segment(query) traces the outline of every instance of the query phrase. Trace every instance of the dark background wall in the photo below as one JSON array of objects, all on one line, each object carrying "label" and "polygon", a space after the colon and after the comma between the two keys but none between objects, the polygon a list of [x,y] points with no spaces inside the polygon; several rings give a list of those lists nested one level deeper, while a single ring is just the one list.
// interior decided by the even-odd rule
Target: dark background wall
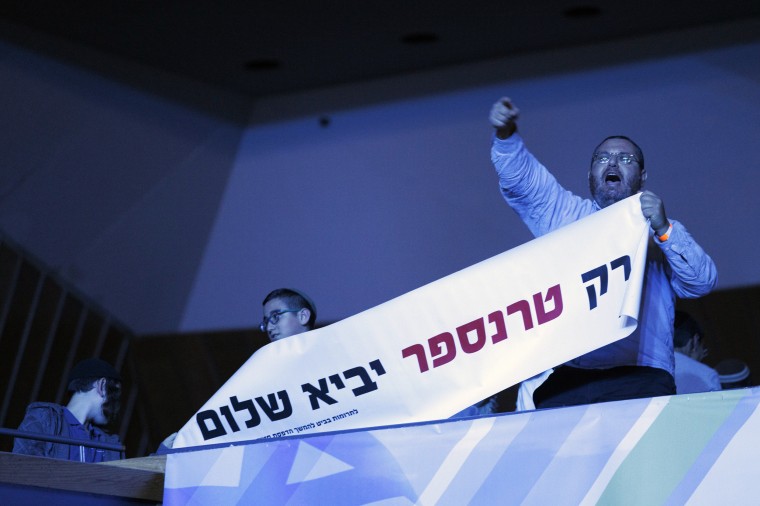
[{"label": "dark background wall", "polygon": [[[297,286],[316,299],[322,322],[341,320],[527,241],[531,235],[501,199],[489,158],[490,128],[486,119],[492,102],[509,94],[523,110],[519,129],[531,148],[567,188],[586,196],[586,174],[593,146],[609,133],[628,133],[644,147],[649,173],[648,187],[663,197],[669,214],[681,220],[719,264],[721,289],[760,284],[757,234],[745,233],[745,226],[760,219],[752,183],[757,177],[753,146],[760,133],[760,68],[747,63],[760,60],[760,43],[740,42],[651,55],[652,48],[707,35],[687,33],[552,51],[246,102],[220,90],[218,100],[239,105],[243,123],[11,44],[0,42],[0,104],[3,169],[0,173],[0,229],[139,335],[254,327],[260,316],[259,303],[264,294],[278,286]],[[113,66],[184,89],[194,84],[113,59]]]}]

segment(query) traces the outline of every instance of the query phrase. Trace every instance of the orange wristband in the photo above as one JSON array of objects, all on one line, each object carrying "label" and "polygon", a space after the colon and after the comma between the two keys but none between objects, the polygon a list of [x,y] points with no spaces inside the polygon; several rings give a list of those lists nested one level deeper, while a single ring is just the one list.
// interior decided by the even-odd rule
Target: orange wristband
[{"label": "orange wristband", "polygon": [[668,240],[673,228],[671,223],[669,223],[669,226],[667,232],[660,236],[658,236],[658,239],[662,242],[664,242]]}]

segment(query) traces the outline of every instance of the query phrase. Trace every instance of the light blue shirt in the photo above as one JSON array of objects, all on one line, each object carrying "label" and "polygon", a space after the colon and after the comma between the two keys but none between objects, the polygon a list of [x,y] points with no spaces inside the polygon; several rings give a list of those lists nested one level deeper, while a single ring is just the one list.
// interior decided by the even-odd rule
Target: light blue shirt
[{"label": "light blue shirt", "polygon": [[[673,322],[676,297],[695,298],[709,293],[717,283],[717,272],[713,261],[693,239],[682,224],[671,219],[672,230],[668,239],[662,242],[652,236],[648,250],[638,327],[630,336],[581,356],[567,363],[573,367],[602,369],[630,365],[657,367],[674,375]],[[514,134],[502,141],[494,136],[491,153],[492,161],[498,173],[501,190],[506,201],[516,212],[536,238],[600,210],[595,201],[582,198],[563,188],[554,177],[526,148],[519,134]],[[584,329],[578,329],[579,336]]]}]

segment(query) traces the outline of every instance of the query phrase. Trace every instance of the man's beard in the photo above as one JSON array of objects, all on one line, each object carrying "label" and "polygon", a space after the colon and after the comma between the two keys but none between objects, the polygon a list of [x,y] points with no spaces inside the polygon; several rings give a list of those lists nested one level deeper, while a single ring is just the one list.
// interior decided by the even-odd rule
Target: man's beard
[{"label": "man's beard", "polygon": [[620,185],[616,187],[610,187],[601,179],[590,179],[589,184],[590,192],[593,198],[601,208],[605,208],[613,204],[637,193],[638,189],[632,187],[641,185]]}]

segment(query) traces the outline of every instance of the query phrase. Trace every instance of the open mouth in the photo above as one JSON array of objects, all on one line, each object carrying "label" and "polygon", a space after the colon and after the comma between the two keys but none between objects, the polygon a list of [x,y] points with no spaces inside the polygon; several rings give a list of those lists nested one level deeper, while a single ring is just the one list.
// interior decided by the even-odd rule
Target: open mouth
[{"label": "open mouth", "polygon": [[620,175],[614,172],[609,172],[605,175],[604,180],[604,182],[608,184],[620,183],[622,181]]}]

